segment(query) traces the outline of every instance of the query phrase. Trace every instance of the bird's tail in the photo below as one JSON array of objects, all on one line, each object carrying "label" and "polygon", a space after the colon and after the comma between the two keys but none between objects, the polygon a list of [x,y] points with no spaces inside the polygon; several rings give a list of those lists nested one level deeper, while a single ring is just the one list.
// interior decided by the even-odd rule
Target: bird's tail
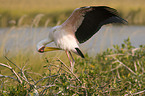
[{"label": "bird's tail", "polygon": [[71,51],[78,55],[82,57],[83,58],[85,58],[83,54],[79,48],[74,48],[76,49]]}]

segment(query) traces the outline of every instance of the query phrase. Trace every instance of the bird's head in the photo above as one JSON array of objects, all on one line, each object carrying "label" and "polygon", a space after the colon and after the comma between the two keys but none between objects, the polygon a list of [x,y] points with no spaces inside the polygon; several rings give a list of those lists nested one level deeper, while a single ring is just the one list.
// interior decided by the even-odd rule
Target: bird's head
[{"label": "bird's head", "polygon": [[47,43],[47,39],[43,39],[45,40],[40,40],[42,41],[38,42],[36,48],[37,46],[37,51],[41,53],[43,53],[47,50],[45,50],[46,47],[45,46]]},{"label": "bird's head", "polygon": [[62,50],[62,49],[54,47],[48,47],[44,46],[43,42],[41,40],[37,45],[37,51],[41,53],[43,53],[49,51]]},{"label": "bird's head", "polygon": [[45,46],[40,44],[39,42],[37,45],[37,51],[41,53],[43,53],[45,49]]},{"label": "bird's head", "polygon": [[42,48],[38,49],[38,53],[39,52],[41,53],[46,52],[44,51],[45,47],[40,47]]}]

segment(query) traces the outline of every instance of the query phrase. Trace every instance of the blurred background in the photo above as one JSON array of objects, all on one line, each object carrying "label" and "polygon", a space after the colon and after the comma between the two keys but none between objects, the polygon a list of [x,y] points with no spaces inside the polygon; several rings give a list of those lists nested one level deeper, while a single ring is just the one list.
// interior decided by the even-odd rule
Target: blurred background
[{"label": "blurred background", "polygon": [[121,16],[129,21],[129,24],[134,25],[145,25],[145,18],[144,20],[145,14],[145,5],[144,7],[145,1],[143,0],[137,0],[139,1],[133,0],[42,0],[19,0],[0,0],[0,27],[8,27],[12,25],[12,24],[16,24],[20,23],[18,22],[19,20],[22,16],[25,17],[22,23],[23,25],[26,24],[31,24],[35,16],[39,14],[44,14],[43,18],[41,18],[40,25],[43,26],[48,18],[50,19],[49,26],[55,25],[58,21],[62,22],[68,18],[68,17],[74,9],[82,6],[99,5],[104,5],[112,7],[116,9],[117,9]]},{"label": "blurred background", "polygon": [[36,45],[41,39],[46,38],[49,31],[50,27],[61,24],[62,23],[68,18],[74,9],[79,7],[86,6],[94,5],[94,6],[98,5],[109,6],[116,9],[119,13],[121,17],[128,21],[128,25],[122,26],[114,26],[110,25],[102,27],[99,33],[95,34],[95,36],[85,43],[81,45],[80,45],[84,53],[88,53],[89,55],[94,56],[96,53],[101,52],[108,48],[112,48],[114,44],[116,44],[120,45],[123,41],[125,39],[130,38],[133,45],[137,47],[142,44],[145,44],[145,38],[144,40],[145,32],[145,17],[145,8],[144,3],[145,5],[145,0],[0,0],[0,52],[1,56],[4,54],[11,53],[31,51],[35,54],[37,54],[36,49]]},{"label": "blurred background", "polygon": [[[121,95],[129,96],[136,95],[143,96],[145,93],[145,50],[144,52],[145,47],[140,45],[145,45],[145,0],[0,0],[0,96],[27,96],[36,88],[33,93],[39,93],[41,96],[66,95],[70,93],[74,96],[85,95],[83,96],[98,95],[104,96]],[[128,25],[119,25],[111,24],[103,26],[99,31],[99,32],[86,42],[82,44],[80,44],[81,50],[85,55],[85,59],[82,59],[78,56],[73,54],[75,59],[76,63],[74,67],[74,73],[69,71],[70,63],[64,51],[55,51],[43,53],[38,53],[36,49],[36,44],[41,40],[48,37],[48,34],[51,27],[62,24],[70,15],[74,9],[85,6],[92,6],[109,6],[116,9],[122,18],[128,21]],[[21,84],[16,81],[11,79],[6,79],[11,77],[18,78],[19,75],[23,83]],[[47,46],[55,46],[53,42]],[[29,96],[36,96],[36,94],[32,94],[34,95]],[[18,74],[17,76],[13,70]],[[64,63],[60,62],[61,59]],[[22,95],[25,93],[27,95]],[[42,95],[46,93],[46,95]]]}]

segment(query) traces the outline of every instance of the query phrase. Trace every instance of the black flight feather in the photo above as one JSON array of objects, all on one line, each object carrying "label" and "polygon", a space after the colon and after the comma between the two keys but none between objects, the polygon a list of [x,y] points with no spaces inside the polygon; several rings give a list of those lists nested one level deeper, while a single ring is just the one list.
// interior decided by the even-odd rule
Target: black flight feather
[{"label": "black flight feather", "polygon": [[[80,42],[78,43],[83,43],[89,39],[97,32],[98,32],[101,27],[106,24],[113,23],[119,23],[126,24],[127,22],[127,21],[123,19],[119,16],[117,11],[115,9],[105,6],[101,6],[95,7],[97,6],[92,6],[89,8],[92,8],[92,10],[86,12],[84,16],[84,21],[83,19],[82,23],[79,27],[75,33],[75,35],[77,39]],[[86,7],[81,7],[84,8]]]}]

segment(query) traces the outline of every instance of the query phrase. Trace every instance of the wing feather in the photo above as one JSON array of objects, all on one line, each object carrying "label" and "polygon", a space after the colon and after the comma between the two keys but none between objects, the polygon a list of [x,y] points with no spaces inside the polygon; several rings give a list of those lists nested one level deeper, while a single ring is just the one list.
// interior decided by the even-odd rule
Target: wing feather
[{"label": "wing feather", "polygon": [[74,11],[70,17],[65,21],[67,22],[64,22],[64,25],[68,27],[72,32],[74,32],[77,39],[79,43],[83,43],[89,39],[96,33],[97,33],[102,26],[106,24],[113,23],[123,23],[123,24],[127,23],[127,21],[123,19],[119,16],[117,11],[115,9],[105,6],[91,6],[89,7],[82,7],[78,9],[74,10]]}]

